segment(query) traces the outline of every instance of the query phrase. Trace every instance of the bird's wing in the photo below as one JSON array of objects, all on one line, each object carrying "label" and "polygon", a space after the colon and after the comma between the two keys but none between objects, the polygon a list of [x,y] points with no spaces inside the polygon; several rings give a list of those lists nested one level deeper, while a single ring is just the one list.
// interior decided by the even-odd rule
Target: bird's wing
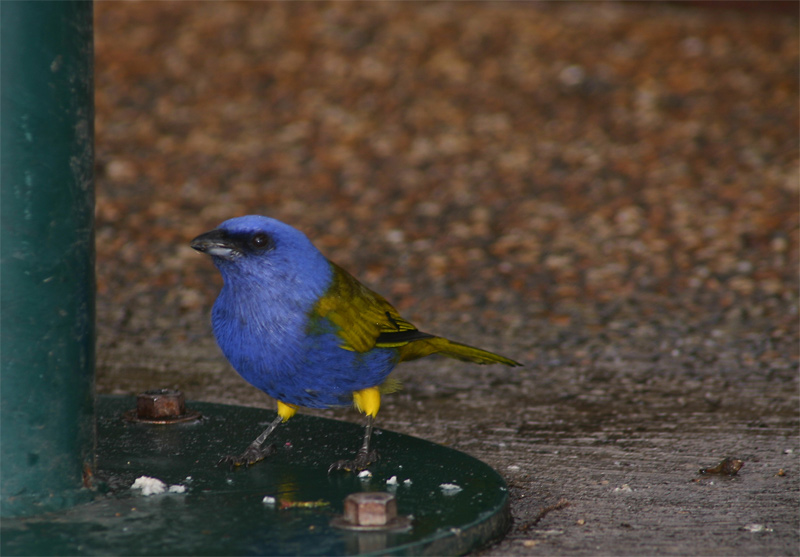
[{"label": "bird's wing", "polygon": [[403,346],[413,341],[431,337],[431,335],[418,331],[415,326],[400,316],[396,309],[381,296],[364,286],[345,270],[331,262],[333,273],[332,284],[316,305],[315,310],[319,316],[330,321],[337,326],[339,335],[343,340],[342,348],[359,352],[365,352],[375,347],[384,348]]}]

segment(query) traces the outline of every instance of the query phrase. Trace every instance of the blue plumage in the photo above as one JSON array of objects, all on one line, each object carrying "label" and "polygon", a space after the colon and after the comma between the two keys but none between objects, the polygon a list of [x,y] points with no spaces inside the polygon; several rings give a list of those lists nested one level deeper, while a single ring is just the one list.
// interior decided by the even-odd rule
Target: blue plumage
[{"label": "blue plumage", "polygon": [[[212,325],[218,344],[231,364],[244,379],[273,397],[286,403],[315,408],[351,405],[353,392],[381,384],[397,362],[397,350],[390,348],[361,353],[341,348],[343,340],[337,333],[339,328],[325,318],[313,315],[315,304],[329,289],[335,276],[330,263],[301,232],[276,220],[259,216],[246,216],[226,221],[216,229],[239,243],[242,253],[231,258],[216,256],[213,260],[224,278],[224,285],[212,310]],[[267,234],[272,245],[265,249],[247,245],[250,237],[257,233]]]}]

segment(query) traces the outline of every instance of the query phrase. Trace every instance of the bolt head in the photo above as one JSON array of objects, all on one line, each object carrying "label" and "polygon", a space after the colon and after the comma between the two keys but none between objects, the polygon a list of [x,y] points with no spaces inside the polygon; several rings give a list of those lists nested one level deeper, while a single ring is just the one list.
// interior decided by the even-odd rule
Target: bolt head
[{"label": "bolt head", "polygon": [[179,417],[186,413],[185,400],[183,393],[179,390],[165,389],[158,389],[144,392],[137,396],[137,417],[142,420],[154,420]]},{"label": "bolt head", "polygon": [[344,520],[356,526],[385,526],[397,517],[397,506],[395,496],[386,492],[359,492],[348,495],[344,502]]}]

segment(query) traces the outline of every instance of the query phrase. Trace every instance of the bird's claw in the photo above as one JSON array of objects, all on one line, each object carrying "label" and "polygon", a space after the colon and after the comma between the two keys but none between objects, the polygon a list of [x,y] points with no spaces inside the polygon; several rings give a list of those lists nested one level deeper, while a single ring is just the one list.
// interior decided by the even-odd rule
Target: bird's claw
[{"label": "bird's claw", "polygon": [[240,455],[232,455],[224,456],[218,461],[217,465],[227,465],[234,469],[241,466],[248,467],[270,456],[276,452],[277,448],[275,444],[270,444],[262,447],[251,445]]},{"label": "bird's claw", "polygon": [[340,460],[335,462],[329,467],[328,472],[329,474],[335,471],[358,472],[365,470],[368,466],[379,459],[379,455],[376,449],[368,452],[360,450],[353,460]]}]

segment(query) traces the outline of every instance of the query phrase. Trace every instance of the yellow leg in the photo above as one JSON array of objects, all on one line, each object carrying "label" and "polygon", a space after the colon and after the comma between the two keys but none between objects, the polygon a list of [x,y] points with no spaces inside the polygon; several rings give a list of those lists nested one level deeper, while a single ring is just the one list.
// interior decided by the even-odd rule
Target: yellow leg
[{"label": "yellow leg", "polygon": [[375,417],[379,411],[380,405],[380,392],[378,387],[371,387],[353,393],[353,398],[356,408],[368,416]]},{"label": "yellow leg", "polygon": [[277,414],[281,417],[283,422],[287,421],[294,416],[297,411],[298,407],[297,405],[281,402],[283,401],[277,400]]}]

